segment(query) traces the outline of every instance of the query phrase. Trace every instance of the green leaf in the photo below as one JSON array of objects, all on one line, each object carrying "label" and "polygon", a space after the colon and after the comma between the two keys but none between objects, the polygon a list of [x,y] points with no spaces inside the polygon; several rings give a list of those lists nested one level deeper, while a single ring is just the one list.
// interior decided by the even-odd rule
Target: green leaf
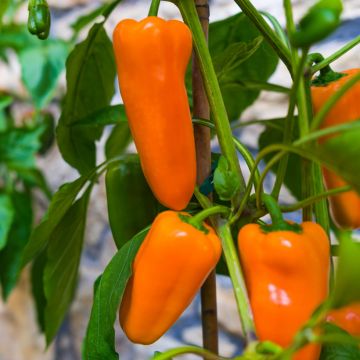
[{"label": "green leaf", "polygon": [[11,169],[17,170],[19,168],[27,169],[28,168],[35,168],[35,155],[41,145],[40,138],[44,128],[40,126],[32,129],[18,128],[13,128],[0,134],[0,162],[4,162]]},{"label": "green leaf", "polygon": [[11,228],[13,221],[15,213],[14,208],[11,197],[8,194],[4,193],[0,193],[0,249],[4,248],[8,239],[9,232]]},{"label": "green leaf", "polygon": [[32,265],[31,270],[31,277],[32,293],[35,303],[38,324],[41,331],[43,334],[45,331],[45,319],[46,299],[44,291],[44,271],[47,259],[46,255],[46,251],[44,251],[36,258]]},{"label": "green leaf", "polygon": [[215,69],[220,85],[226,84],[230,81],[231,82],[233,77],[232,71],[237,69],[240,65],[255,53],[259,48],[263,40],[261,36],[255,37],[255,39],[248,43],[244,42],[238,42],[230,44],[224,51],[224,52],[216,55],[213,60]]},{"label": "green leaf", "polygon": [[[14,192],[11,197],[12,202],[14,209],[14,217],[8,237],[8,241],[5,247],[0,252],[0,279],[1,281],[3,298],[6,300],[10,293],[17,283],[21,268],[21,261],[24,248],[29,239],[33,220],[32,203],[31,195],[27,193]],[[0,223],[3,224],[1,219]]]},{"label": "green leaf", "polygon": [[118,311],[127,282],[132,273],[132,263],[138,250],[148,231],[148,228],[140,232],[124,245],[116,254],[106,268],[97,287],[97,288],[86,335],[83,346],[83,359],[90,360],[117,360],[118,356],[114,348],[115,336],[114,325]]},{"label": "green leaf", "polygon": [[[301,199],[302,195],[301,188],[301,181],[302,177],[301,172],[301,160],[299,156],[295,154],[290,154],[289,156],[286,173],[285,174],[284,183],[291,193],[296,199]],[[259,147],[259,151],[272,144],[277,144],[283,142],[284,135],[283,131],[284,125],[284,120],[275,120],[264,122],[265,128],[261,134],[258,140]],[[267,163],[271,160],[274,155],[274,153],[265,156],[265,161]],[[294,141],[298,136],[297,126],[294,130],[292,137]],[[277,173],[279,162],[272,167],[272,172]]]},{"label": "green leaf", "polygon": [[320,340],[325,343],[322,347],[321,355],[319,360],[358,360],[360,357],[360,350],[355,339],[351,337],[348,333],[336,326],[332,324],[326,324],[324,327],[325,333],[320,336]]},{"label": "green leaf", "polygon": [[77,283],[78,271],[82,250],[86,220],[86,214],[91,186],[80,199],[79,199],[70,207],[65,215],[51,233],[51,240],[48,245],[47,250],[47,259],[44,271],[44,291],[46,299],[45,318],[45,331],[47,344],[50,344],[57,332],[67,312],[74,295]]},{"label": "green leaf", "polygon": [[22,262],[23,266],[37,256],[40,252],[44,250],[50,240],[50,237],[53,232],[74,202],[77,195],[87,181],[87,177],[81,177],[70,183],[63,184],[54,195],[47,211],[41,222],[33,231],[31,235],[30,240],[26,246]]},{"label": "green leaf", "polygon": [[1,30],[0,43],[0,49],[9,48],[13,48],[16,52],[20,52],[25,48],[33,46],[35,47],[39,46],[39,42],[32,36],[29,33],[26,26],[22,25],[12,24],[11,25],[3,26]]},{"label": "green leaf", "polygon": [[102,14],[104,10],[108,7],[108,4],[104,4],[96,8],[87,14],[79,17],[71,26],[74,30],[77,33],[93,21]]},{"label": "green leaf", "polygon": [[22,79],[25,86],[33,100],[36,108],[41,109],[50,101],[58,82],[59,77],[65,66],[65,61],[68,54],[68,46],[65,42],[58,40],[49,40],[45,42],[39,42],[38,46],[27,47],[20,51],[19,58],[22,70]]},{"label": "green leaf", "polygon": [[107,141],[105,146],[105,150],[106,158],[109,159],[122,155],[124,151],[131,141],[131,133],[128,124],[124,122],[117,124],[113,129]]},{"label": "green leaf", "polygon": [[[209,47],[211,55],[215,62],[222,58],[226,52],[231,56],[231,65],[225,75],[221,76],[220,86],[228,114],[231,121],[237,120],[242,112],[256,100],[261,90],[248,87],[239,86],[235,83],[258,82],[263,83],[267,81],[276,68],[278,63],[278,57],[270,46],[264,41],[260,43],[260,33],[248,18],[241,13],[220,21],[210,24],[209,33]],[[239,51],[238,58],[236,58],[236,51]]]},{"label": "green leaf", "polygon": [[240,184],[237,174],[230,170],[229,163],[225,156],[221,156],[219,160],[218,165],[214,173],[214,185],[215,189],[221,200],[231,200],[236,194],[239,190]]},{"label": "green leaf", "polygon": [[106,190],[108,209],[109,221],[115,242],[118,248],[120,248],[137,233],[146,226],[152,223],[159,211],[159,204],[150,189],[143,174],[138,155],[132,154],[128,155],[124,155],[119,162],[114,163],[108,170],[106,174]]},{"label": "green leaf", "polygon": [[48,184],[44,175],[39,169],[35,168],[30,168],[32,169],[19,169],[17,170],[17,174],[26,184],[27,185],[31,187],[37,187],[42,190],[45,195],[50,199],[52,195],[52,192]]},{"label": "green leaf", "polygon": [[0,110],[3,110],[9,106],[13,101],[14,100],[13,97],[6,95],[0,95]]},{"label": "green leaf", "polygon": [[331,297],[331,306],[334,308],[339,308],[355,302],[360,302],[360,288],[359,284],[360,274],[360,243],[353,241],[349,232],[340,232],[339,241],[340,241],[339,252],[339,256],[334,288]]},{"label": "green leaf", "polygon": [[124,105],[120,104],[121,105],[107,106],[89,115],[84,118],[79,120],[74,123],[74,126],[92,126],[101,128],[106,125],[115,125],[123,122],[127,122],[127,117],[126,117]]},{"label": "green leaf", "polygon": [[2,0],[0,3],[0,31],[2,26],[3,21],[3,17],[10,3],[10,0]]},{"label": "green leaf", "polygon": [[102,133],[102,127],[86,127],[72,126],[78,121],[109,105],[115,90],[115,77],[116,73],[114,56],[111,42],[106,33],[102,24],[95,24],[90,31],[87,39],[75,47],[68,58],[66,66],[67,70],[67,93],[57,129],[57,141],[64,160],[74,167],[82,174],[89,172],[96,164],[96,150],[95,141],[99,139]]}]

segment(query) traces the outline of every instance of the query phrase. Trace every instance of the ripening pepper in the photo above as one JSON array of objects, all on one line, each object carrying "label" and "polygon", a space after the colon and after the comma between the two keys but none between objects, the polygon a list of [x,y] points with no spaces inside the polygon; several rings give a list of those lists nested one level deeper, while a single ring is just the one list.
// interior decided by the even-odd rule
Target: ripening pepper
[{"label": "ripening pepper", "polygon": [[335,324],[343,329],[353,336],[360,337],[360,303],[355,303],[336,310],[332,310],[327,317],[327,321],[331,322]]},{"label": "ripening pepper", "polygon": [[[289,346],[295,335],[311,316],[316,307],[327,297],[330,252],[329,240],[324,230],[317,223],[305,222],[300,225],[286,223],[278,213],[277,217],[272,215],[272,225],[247,224],[238,233],[238,243],[241,261],[243,267],[257,334],[260,341],[269,340],[283,347]],[[316,345],[307,345],[294,356],[293,360],[317,360],[320,353],[320,347]]]},{"label": "ripening pepper", "polygon": [[151,344],[162,336],[174,323],[191,302],[208,275],[216,265],[221,255],[221,243],[214,230],[205,224],[198,229],[188,222],[194,219],[190,215],[170,211],[166,211],[159,214],[154,221],[135,258],[133,265],[133,274],[128,283],[120,307],[120,323],[127,337],[134,343]]},{"label": "ripening pepper", "polygon": [[166,21],[157,17],[148,17],[139,22],[128,19],[120,22],[115,28],[113,37],[120,89],[133,138],[140,157],[142,167],[145,176],[154,194],[161,203],[170,209],[181,210],[187,206],[194,191],[196,179],[196,161],[195,146],[191,116],[188,101],[184,80],[185,73],[192,49],[192,35],[185,23],[175,20]]},{"label": "ripening pepper", "polygon": [[[334,221],[339,227],[355,229],[360,227],[360,196],[354,191],[349,191],[329,198],[332,216]],[[323,128],[329,127],[360,119],[360,108],[359,104],[360,92],[360,81],[343,95],[327,115],[321,126]],[[360,72],[360,69],[353,69],[342,72],[346,75],[326,84],[319,83],[317,86],[315,82],[311,88],[314,113],[317,113],[328,99],[346,83],[347,81]],[[323,173],[326,186],[329,190],[346,185],[345,181],[340,177],[327,169],[323,168]]]}]

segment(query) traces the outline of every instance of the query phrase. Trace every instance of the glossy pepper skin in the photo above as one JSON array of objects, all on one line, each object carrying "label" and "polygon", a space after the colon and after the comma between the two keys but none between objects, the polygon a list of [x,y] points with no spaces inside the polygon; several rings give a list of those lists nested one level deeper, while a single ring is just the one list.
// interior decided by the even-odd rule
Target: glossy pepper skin
[{"label": "glossy pepper skin", "polygon": [[49,34],[50,29],[51,17],[48,4],[46,0],[29,0],[28,11],[29,11],[28,20],[28,29],[31,34],[36,35],[39,39],[43,40],[47,38]]},{"label": "glossy pepper skin", "polygon": [[191,32],[185,24],[176,20],[166,21],[157,17],[147,17],[141,21],[127,20],[121,21],[114,30],[113,39],[120,89],[133,138],[140,157],[142,168],[151,189],[159,201],[168,208],[175,210],[182,210],[187,206],[193,193],[196,180],[196,161],[195,146],[192,123],[184,80],[185,73],[192,49],[192,39]]},{"label": "glossy pepper skin", "polygon": [[[297,233],[290,231],[273,231],[266,233],[258,224],[248,224],[241,229],[238,235],[238,245],[251,305],[253,312],[257,335],[260,341],[270,340],[284,347],[288,346],[297,332],[303,326],[317,306],[327,297],[330,250],[328,237],[320,226],[311,222],[301,223],[302,233]],[[293,360],[317,360],[320,353],[320,347],[315,345],[308,345],[294,356]]]},{"label": "glossy pepper skin", "polygon": [[353,336],[360,337],[360,303],[355,303],[342,308],[336,310],[332,310],[327,317],[327,321],[331,322],[335,324],[343,329]]},{"label": "glossy pepper skin", "polygon": [[[354,191],[350,191],[329,198],[333,220],[339,227],[355,229],[360,227],[360,196]],[[360,119],[360,108],[359,104],[360,94],[360,81],[348,91],[334,106],[330,111],[322,124],[322,128],[338,125],[348,122],[354,121]],[[317,113],[327,100],[347,82],[352,77],[359,73],[360,69],[353,69],[342,72],[346,75],[335,81],[331,82],[324,86],[312,86],[312,99],[314,112]],[[326,188],[330,189],[347,185],[342,178],[330,171],[324,168],[323,172]]]},{"label": "glossy pepper skin", "polygon": [[127,285],[120,308],[120,323],[127,337],[134,343],[151,344],[162,336],[174,323],[191,302],[208,275],[216,265],[221,255],[221,243],[213,229],[204,224],[207,234],[182,220],[177,212],[166,211],[159,214],[154,221],[135,258],[133,265],[133,274]]}]

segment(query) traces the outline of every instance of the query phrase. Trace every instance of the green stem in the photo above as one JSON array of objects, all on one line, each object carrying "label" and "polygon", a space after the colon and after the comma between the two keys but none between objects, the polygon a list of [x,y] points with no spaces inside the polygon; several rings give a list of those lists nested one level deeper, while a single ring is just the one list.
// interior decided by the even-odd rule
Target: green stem
[{"label": "green stem", "polygon": [[202,348],[194,346],[186,346],[182,347],[176,348],[154,355],[153,360],[170,360],[174,358],[176,356],[187,354],[192,354],[200,356],[204,356],[207,360],[229,360],[229,358],[222,357]]},{"label": "green stem", "polygon": [[242,10],[258,29],[270,45],[275,51],[288,69],[291,75],[293,71],[291,60],[291,55],[289,50],[283,42],[272,29],[257,10],[252,4],[249,0],[234,0]]},{"label": "green stem", "polygon": [[[252,171],[255,162],[253,157],[249,150],[235,137],[233,135],[232,139],[236,148],[237,151],[241,154],[247,165],[250,171]],[[215,128],[214,124],[207,120],[201,119],[193,119],[193,123],[201,125],[206,126],[212,129],[216,129]],[[259,184],[258,183],[260,176],[258,169],[256,169],[255,177],[254,180],[255,184]]]},{"label": "green stem", "polygon": [[280,118],[264,119],[254,120],[243,122],[238,122],[232,123],[232,128],[233,130],[238,128],[255,125],[261,125],[278,130],[279,131],[283,131],[283,126],[275,124],[279,121],[284,121],[286,120],[285,116]]},{"label": "green stem", "polygon": [[[292,89],[290,94],[290,98],[287,116],[285,123],[284,136],[283,143],[287,144],[291,143],[293,130],[294,126],[294,112],[296,104],[296,96],[307,58],[304,53],[296,69],[295,77]],[[288,161],[288,156],[284,156],[279,164],[276,179],[272,193],[272,197],[278,198],[281,188],[283,182],[285,177]]]},{"label": "green stem", "polygon": [[311,73],[313,74],[325,67],[339,58],[344,54],[360,43],[360,35],[359,35],[334,53],[328,57],[324,59],[311,68]]},{"label": "green stem", "polygon": [[254,176],[254,183],[255,187],[259,187],[261,193],[263,191],[262,184],[259,184],[260,179],[260,175],[259,171],[257,167],[255,167],[255,161],[250,152],[239,140],[234,137],[233,140],[235,144],[235,146],[238,151],[242,156],[246,163],[248,168],[249,168],[250,172],[255,171]]},{"label": "green stem", "polygon": [[160,3],[161,0],[152,0],[148,14],[148,16],[157,16],[158,14]]},{"label": "green stem", "polygon": [[214,120],[220,147],[224,156],[228,159],[231,170],[237,174],[241,183],[240,190],[240,196],[243,192],[245,187],[245,182],[242,174],[237,156],[235,147],[232,140],[232,133],[225,106],[217,78],[209,51],[196,10],[193,0],[176,0],[175,3],[179,8],[184,20],[188,25],[192,31],[195,49],[197,53],[205,88]]},{"label": "green stem", "polygon": [[229,223],[222,220],[218,228],[218,234],[221,238],[225,259],[233,286],[235,296],[238,309],[240,316],[242,331],[247,343],[250,343],[256,339],[254,324],[252,318],[252,312],[247,294],[245,283],[236,249],[233,240]]},{"label": "green stem", "polygon": [[277,231],[292,231],[298,233],[302,231],[300,224],[291,224],[285,221],[282,213],[278,204],[274,198],[270,195],[266,194],[262,194],[262,200],[271,217],[272,223],[271,225],[267,225],[261,226],[262,231],[266,232]]},{"label": "green stem", "polygon": [[219,214],[223,214],[225,215],[229,214],[230,210],[226,207],[221,205],[218,205],[205,209],[194,216],[193,216],[189,222],[192,223],[201,225],[204,220],[213,215]]},{"label": "green stem", "polygon": [[264,193],[263,195],[262,193],[262,200],[271,217],[272,223],[274,225],[279,226],[285,223],[282,213],[279,206],[273,197],[269,195]]},{"label": "green stem", "polygon": [[351,191],[352,187],[350,185],[346,185],[346,186],[336,188],[320,193],[308,198],[291,205],[287,206],[281,206],[281,211],[284,212],[293,212],[303,208],[304,207],[317,202],[322,199],[325,199],[332,196],[338,195],[338,194],[346,192]]},{"label": "green stem", "polygon": [[341,132],[351,131],[360,128],[360,118],[350,123],[346,123],[325,128],[312,132],[298,140],[293,143],[294,146],[297,146],[302,145],[308,142],[311,142],[325,136],[330,135]]},{"label": "green stem", "polygon": [[259,11],[260,14],[269,20],[269,21],[272,25],[276,33],[279,38],[287,48],[290,48],[290,44],[286,35],[282,27],[276,17],[275,17],[269,13],[264,11]]},{"label": "green stem", "polygon": [[316,115],[313,120],[311,126],[311,131],[312,131],[318,128],[321,124],[329,112],[339,99],[348,91],[359,81],[360,81],[360,73],[358,73],[349,80],[345,82],[345,84],[331,96],[321,108]]}]

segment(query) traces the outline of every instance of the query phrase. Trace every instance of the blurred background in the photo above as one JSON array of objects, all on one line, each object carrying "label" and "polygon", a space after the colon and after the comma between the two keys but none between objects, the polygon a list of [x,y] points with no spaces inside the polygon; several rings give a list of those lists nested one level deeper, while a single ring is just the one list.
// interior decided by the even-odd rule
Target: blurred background
[{"label": "blurred background", "polygon": [[[12,104],[8,112],[15,123],[26,126],[33,117],[34,103],[46,110],[39,114],[41,121],[48,124],[47,138],[43,149],[35,155],[39,173],[43,173],[48,186],[39,175],[34,181],[37,188],[32,206],[36,215],[34,221],[38,222],[48,205],[47,193],[55,191],[62,183],[77,178],[77,172],[63,161],[53,140],[53,130],[60,113],[60,103],[65,92],[65,61],[70,49],[68,43],[77,31],[74,22],[82,15],[88,14],[102,2],[94,0],[48,0],[52,15],[51,44],[44,45],[34,38],[29,38],[22,26],[27,20],[27,2],[16,0],[0,0],[0,11],[4,24],[0,29],[0,102],[0,111],[5,108],[6,98],[11,98]],[[21,275],[18,286],[12,291],[5,303],[0,300],[0,360],[81,360],[81,345],[85,332],[92,303],[93,283],[116,251],[108,223],[104,184],[100,183],[94,190],[89,210],[86,234],[86,242],[81,263],[79,282],[75,300],[54,343],[45,351],[45,341],[37,326],[36,314],[29,283],[30,272],[27,268]],[[117,348],[124,360],[146,360],[153,352],[184,344],[201,345],[200,306],[198,297],[175,325],[162,339],[150,346],[134,346],[126,339],[118,326],[116,330]],[[240,328],[230,283],[225,277],[218,277],[218,306],[220,330],[220,353],[227,357],[240,352],[242,346],[239,340]],[[327,56],[360,33],[360,0],[344,0],[343,23],[333,35],[313,49]],[[242,121],[282,116],[286,113],[287,99],[283,94],[262,92],[258,101],[242,114]],[[138,19],[145,18],[150,1],[124,0],[114,12],[106,25],[109,36],[118,21],[128,17]],[[210,5],[212,22],[240,12],[238,6],[230,0],[211,0]],[[284,20],[281,0],[254,0],[253,4],[277,17],[283,26]],[[335,71],[360,66],[359,49],[353,49],[333,65]],[[263,127],[249,127],[236,133],[241,140],[255,152],[257,146],[257,139]],[[47,91],[41,98],[30,91],[32,82],[38,76],[39,62]],[[290,80],[284,67],[280,64],[269,82],[285,85],[290,85]],[[164,1],[160,8],[160,16],[167,18],[178,18],[179,14],[174,5]],[[293,1],[295,17],[299,18],[313,2],[312,0]],[[76,34],[80,40],[87,36],[90,24]],[[102,161],[104,141],[99,142],[98,162]],[[291,197],[286,191],[281,195],[284,202],[291,202]],[[119,103],[120,97],[118,93],[113,100],[114,104]],[[134,151],[134,146],[130,143],[128,151]],[[42,47],[40,52],[33,49]],[[218,147],[215,140],[213,147]],[[2,121],[0,116],[0,129]]]}]

